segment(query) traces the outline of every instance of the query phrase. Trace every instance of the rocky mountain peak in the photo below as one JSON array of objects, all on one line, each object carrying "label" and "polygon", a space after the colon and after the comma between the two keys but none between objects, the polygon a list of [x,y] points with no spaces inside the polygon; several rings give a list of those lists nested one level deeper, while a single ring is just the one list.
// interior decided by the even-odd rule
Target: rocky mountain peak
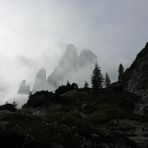
[{"label": "rocky mountain peak", "polygon": [[79,66],[81,67],[89,64],[93,64],[97,61],[97,57],[91,50],[87,49],[83,50],[80,54],[79,61]]},{"label": "rocky mountain peak", "polygon": [[77,47],[76,49],[75,45],[71,44],[68,44],[67,47],[66,53],[77,53]]},{"label": "rocky mountain peak", "polygon": [[61,59],[59,63],[60,67],[62,65],[68,66],[72,66],[70,65],[72,64],[76,65],[76,62],[78,57],[78,53],[77,49],[73,44],[69,44],[67,47],[67,48]]},{"label": "rocky mountain peak", "polygon": [[42,69],[40,69],[36,75],[36,77],[42,80],[46,80],[46,71],[43,67]]},{"label": "rocky mountain peak", "polygon": [[46,71],[43,67],[42,69],[40,69],[36,75],[35,81],[32,92],[34,93],[38,91],[47,90],[48,90],[48,84],[46,78]]},{"label": "rocky mountain peak", "polygon": [[19,87],[18,94],[29,94],[30,90],[30,86],[28,85],[27,84],[26,80],[24,80],[20,83]]},{"label": "rocky mountain peak", "polygon": [[77,49],[74,45],[70,44],[66,46],[68,47],[67,48],[65,52],[61,58],[59,63],[52,73],[51,74],[47,79],[48,83],[54,87],[56,87],[54,88],[58,87],[59,83],[68,73],[76,70],[77,68],[78,53]]}]

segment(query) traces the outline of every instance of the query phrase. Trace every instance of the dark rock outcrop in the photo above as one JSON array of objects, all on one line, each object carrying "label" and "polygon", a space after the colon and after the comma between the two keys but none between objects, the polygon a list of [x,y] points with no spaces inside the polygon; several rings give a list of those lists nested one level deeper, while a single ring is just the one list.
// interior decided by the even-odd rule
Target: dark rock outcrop
[{"label": "dark rock outcrop", "polygon": [[26,80],[23,80],[19,86],[19,88],[18,93],[21,94],[29,94],[30,90],[30,86],[26,84]]},{"label": "dark rock outcrop", "polygon": [[123,76],[122,80],[124,84],[126,90],[134,93],[139,95],[143,97],[144,101],[148,101],[148,42],[145,47],[137,56],[135,60],[131,66],[131,67],[126,70]]}]

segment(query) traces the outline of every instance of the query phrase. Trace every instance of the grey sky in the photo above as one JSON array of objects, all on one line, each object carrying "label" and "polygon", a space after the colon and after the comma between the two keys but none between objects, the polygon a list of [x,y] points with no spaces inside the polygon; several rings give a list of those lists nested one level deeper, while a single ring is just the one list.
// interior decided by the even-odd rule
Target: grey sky
[{"label": "grey sky", "polygon": [[98,56],[98,60],[104,72],[108,71],[114,81],[118,75],[116,71],[119,63],[121,62],[127,67],[132,62],[139,50],[143,48],[148,39],[148,1],[146,0],[79,0],[0,0],[0,72],[1,88],[7,91],[8,85],[10,90],[14,87],[16,89],[19,82],[23,79],[27,79],[31,82],[34,77],[36,72],[39,68],[44,67],[48,70],[48,74],[53,70],[64,50],[65,44],[71,43],[75,44],[79,50],[86,49],[91,49]]}]

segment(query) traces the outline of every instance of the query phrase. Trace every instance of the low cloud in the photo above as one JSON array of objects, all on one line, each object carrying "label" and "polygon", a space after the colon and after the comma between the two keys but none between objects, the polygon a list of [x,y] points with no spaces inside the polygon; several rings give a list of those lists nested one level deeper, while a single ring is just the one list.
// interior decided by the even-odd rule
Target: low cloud
[{"label": "low cloud", "polygon": [[[11,92],[17,92],[19,83],[24,79],[28,80],[32,84],[37,71],[44,66],[47,71],[48,76],[51,73],[58,63],[65,49],[67,43],[71,43],[76,45],[80,51],[84,49],[91,49],[98,57],[98,61],[103,73],[108,72],[114,82],[117,78],[117,71],[119,63],[123,63],[126,68],[130,65],[136,56],[139,50],[143,48],[148,39],[148,32],[147,28],[148,22],[148,8],[147,10],[148,0],[126,0],[122,1],[114,0],[92,0],[94,1],[86,0],[79,0],[81,1],[71,0],[27,0],[23,1],[17,0],[1,0],[0,3],[0,57],[0,90],[4,90],[5,94],[13,94]],[[1,97],[0,103],[6,101],[8,97]],[[78,77],[82,77],[80,73]]]}]

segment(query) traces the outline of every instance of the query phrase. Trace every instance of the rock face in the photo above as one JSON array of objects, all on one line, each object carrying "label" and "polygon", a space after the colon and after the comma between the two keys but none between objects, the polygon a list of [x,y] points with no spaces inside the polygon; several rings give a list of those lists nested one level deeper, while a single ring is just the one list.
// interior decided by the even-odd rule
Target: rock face
[{"label": "rock face", "polygon": [[[94,66],[97,61],[97,57],[92,51],[88,50],[83,50],[79,56],[77,49],[74,45],[70,44],[69,44],[59,63],[51,74],[46,79],[46,73],[45,69],[41,69],[37,74],[35,80],[35,81],[32,92],[34,93],[38,91],[46,90],[51,91],[55,90],[58,86],[70,80],[77,81],[79,81],[75,79],[77,78],[81,79],[79,75],[83,75],[84,78],[84,74],[88,73],[88,71],[89,67]],[[87,79],[84,80],[84,81],[85,82]],[[83,73],[82,71],[83,68]]]},{"label": "rock face", "polygon": [[81,69],[89,65],[94,65],[97,61],[97,57],[94,53],[89,50],[83,50],[78,56],[78,53],[77,48],[73,45],[71,44],[67,46],[67,50],[66,51],[62,57],[58,65],[53,72],[48,78],[47,80],[49,84],[50,85],[51,85],[55,88],[57,88],[62,81],[63,83],[63,79],[66,79],[68,81],[70,76],[71,77],[73,73],[74,75],[72,76],[76,77],[77,73],[80,73],[78,72],[82,70]]},{"label": "rock face", "polygon": [[83,50],[80,54],[79,61],[79,67],[83,67],[88,65],[91,64],[91,65],[95,63],[97,60],[97,56],[91,51],[87,49]]},{"label": "rock face", "polygon": [[67,50],[66,51],[62,57],[58,65],[53,72],[48,78],[47,80],[49,84],[54,86],[55,88],[58,87],[59,83],[68,73],[76,70],[77,66],[78,53],[76,47],[73,45],[71,44],[67,46]]},{"label": "rock face", "polygon": [[39,70],[39,71],[36,75],[35,81],[32,92],[35,93],[35,92],[44,90],[48,90],[48,84],[46,80],[46,70],[44,69],[43,69]]},{"label": "rock face", "polygon": [[29,94],[30,90],[30,86],[26,84],[26,80],[23,80],[19,86],[19,88],[18,93],[21,94]]},{"label": "rock face", "polygon": [[137,56],[135,60],[129,69],[126,70],[124,75],[123,78],[123,83],[126,85],[124,85],[126,90],[137,94],[142,96],[145,101],[148,101],[148,42],[145,47]]}]

